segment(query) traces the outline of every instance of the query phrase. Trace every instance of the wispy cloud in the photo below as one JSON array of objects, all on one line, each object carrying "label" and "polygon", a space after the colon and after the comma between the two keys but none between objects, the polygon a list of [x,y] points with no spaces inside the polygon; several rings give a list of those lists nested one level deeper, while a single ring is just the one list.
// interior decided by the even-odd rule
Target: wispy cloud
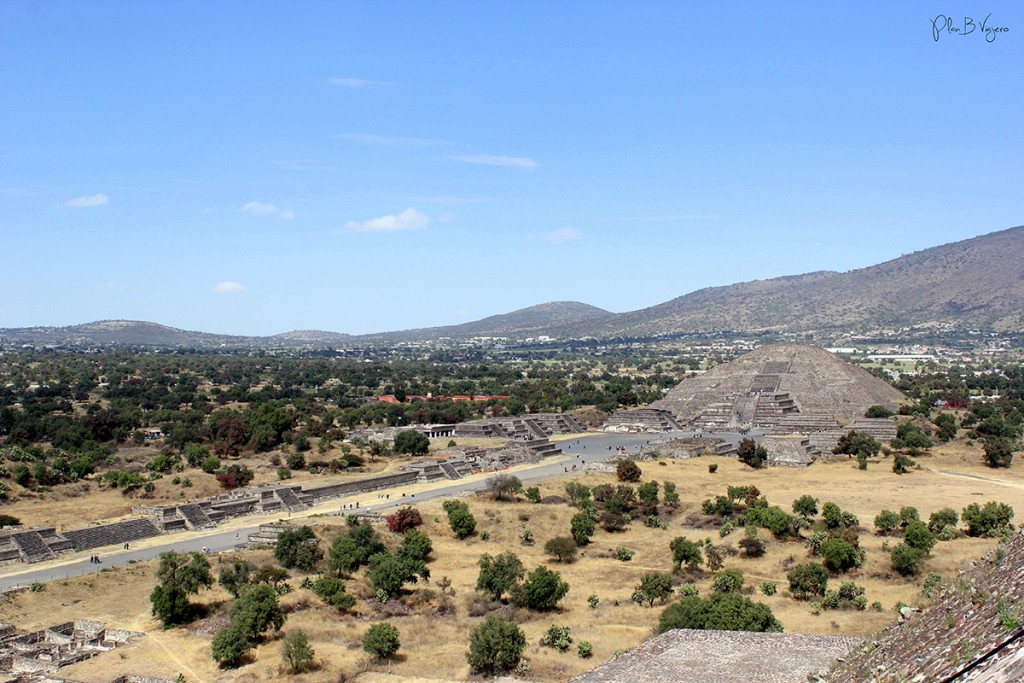
[{"label": "wispy cloud", "polygon": [[240,210],[251,215],[269,215],[277,212],[277,208],[275,204],[256,201],[251,201],[243,206]]},{"label": "wispy cloud", "polygon": [[478,197],[464,197],[445,195],[432,195],[434,196],[409,197],[409,201],[415,201],[423,203],[459,205],[484,203],[494,201],[490,198]]},{"label": "wispy cloud", "polygon": [[685,221],[716,220],[722,217],[714,214],[700,214],[680,213],[678,214],[646,215],[640,215],[626,216],[621,219],[624,221],[631,222],[667,223]]},{"label": "wispy cloud", "polygon": [[419,212],[414,208],[408,208],[400,213],[392,215],[386,215],[363,222],[349,221],[345,227],[350,230],[362,232],[393,232],[423,229],[430,221],[429,216]]},{"label": "wispy cloud", "polygon": [[109,199],[105,194],[100,193],[88,196],[83,196],[67,201],[65,206],[77,208],[101,206],[107,204]]},{"label": "wispy cloud", "polygon": [[546,242],[552,244],[561,244],[579,239],[583,234],[581,230],[574,228],[561,228],[541,235],[541,239]]},{"label": "wispy cloud", "polygon": [[240,283],[235,281],[223,281],[213,286],[210,291],[217,293],[238,293],[246,291],[246,287]]},{"label": "wispy cloud", "polygon": [[470,164],[486,165],[527,170],[532,170],[537,168],[541,165],[536,160],[524,157],[497,156],[495,155],[470,155],[453,157],[457,160]]},{"label": "wispy cloud", "polygon": [[327,80],[330,85],[353,89],[380,87],[392,86],[393,82],[385,81],[373,80],[350,77],[334,77]]},{"label": "wispy cloud", "polygon": [[361,144],[384,146],[435,146],[449,144],[447,141],[429,138],[425,138],[404,136],[390,136],[367,133],[347,133],[336,136],[337,138]]},{"label": "wispy cloud", "polygon": [[295,217],[294,211],[290,210],[279,209],[275,204],[257,201],[253,201],[244,205],[241,209],[242,212],[255,216],[268,216],[275,215],[280,218],[286,220],[293,220]]}]

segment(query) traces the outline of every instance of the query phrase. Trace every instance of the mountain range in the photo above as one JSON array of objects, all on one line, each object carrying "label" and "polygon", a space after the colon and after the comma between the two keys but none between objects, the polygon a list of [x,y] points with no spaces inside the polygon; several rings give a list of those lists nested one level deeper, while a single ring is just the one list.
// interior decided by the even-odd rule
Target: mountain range
[{"label": "mountain range", "polygon": [[746,332],[860,331],[931,325],[1002,332],[1024,332],[1024,225],[962,241],[926,249],[876,265],[846,272],[823,271],[702,289],[648,308],[617,314],[580,302],[550,302],[458,325],[389,332],[358,336],[314,330],[294,331],[268,337],[249,337],[192,332],[148,322],[115,320],[63,327],[0,328],[0,341],[7,343],[105,345],[206,348],[317,346],[491,336],[517,338],[547,336],[562,338],[648,337],[673,334],[729,331]]}]

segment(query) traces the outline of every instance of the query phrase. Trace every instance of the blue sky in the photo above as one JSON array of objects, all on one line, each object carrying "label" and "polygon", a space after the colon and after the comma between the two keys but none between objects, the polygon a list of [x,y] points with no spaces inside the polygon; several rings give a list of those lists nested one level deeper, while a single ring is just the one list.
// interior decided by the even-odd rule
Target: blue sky
[{"label": "blue sky", "polygon": [[[0,7],[0,284],[5,291],[0,326],[65,325],[104,319],[138,319],[209,332],[260,335],[307,328],[359,333],[459,323],[548,301],[578,300],[618,312],[653,305],[701,288],[817,270],[847,270],[1024,223],[1024,4],[994,1],[901,3],[741,2],[246,2],[3,1]],[[955,28],[974,25],[972,34],[933,33],[933,19],[948,14]],[[983,35],[985,25],[1010,30]]]}]

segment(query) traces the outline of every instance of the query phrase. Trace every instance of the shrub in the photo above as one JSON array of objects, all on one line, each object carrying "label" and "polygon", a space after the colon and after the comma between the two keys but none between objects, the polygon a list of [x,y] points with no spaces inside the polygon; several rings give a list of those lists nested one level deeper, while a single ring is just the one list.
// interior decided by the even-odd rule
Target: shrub
[{"label": "shrub", "polygon": [[959,521],[959,515],[956,510],[946,507],[934,512],[929,516],[928,529],[938,535],[948,524],[955,528]]},{"label": "shrub", "polygon": [[963,509],[961,517],[968,528],[967,534],[971,536],[993,536],[1000,530],[1010,526],[1010,521],[1015,514],[1011,506],[991,501],[980,506],[976,503],[972,503]]},{"label": "shrub", "polygon": [[815,596],[824,596],[829,576],[827,570],[819,564],[813,563],[805,563],[794,568],[787,575],[791,592],[796,600],[807,600]]},{"label": "shrub", "polygon": [[768,596],[772,596],[776,595],[777,591],[777,584],[772,581],[765,581],[760,584],[760,591],[763,595]]},{"label": "shrub", "polygon": [[202,471],[208,474],[213,474],[221,467],[221,460],[215,456],[209,456],[203,458],[199,465]]},{"label": "shrub", "polygon": [[571,519],[571,535],[578,546],[582,547],[588,544],[590,537],[595,533],[596,525],[592,517],[587,512],[579,512]]},{"label": "shrub", "polygon": [[900,516],[894,511],[883,509],[874,519],[874,525],[878,533],[885,535],[891,534],[894,530],[900,526]]},{"label": "shrub", "polygon": [[616,475],[619,481],[634,482],[639,481],[642,475],[641,469],[633,460],[621,460],[616,467]]},{"label": "shrub", "polygon": [[755,558],[763,556],[766,551],[766,544],[760,539],[756,537],[745,537],[739,541],[738,545],[744,556],[750,558]]},{"label": "shrub", "polygon": [[708,472],[712,474],[716,473],[718,468],[718,464],[717,463],[713,463],[708,465]]},{"label": "shrub", "polygon": [[525,635],[517,625],[495,616],[488,616],[484,623],[471,630],[469,650],[466,654],[467,662],[474,671],[488,677],[512,671],[519,665],[522,653],[526,645]]},{"label": "shrub", "polygon": [[719,593],[736,593],[740,592],[744,584],[744,578],[743,574],[740,570],[732,569],[726,569],[716,574],[712,582],[712,590]]},{"label": "shrub", "polygon": [[817,499],[806,494],[793,501],[792,506],[793,512],[805,518],[809,518],[815,516],[818,512]]},{"label": "shrub", "polygon": [[575,506],[580,506],[584,503],[591,500],[591,488],[577,482],[569,482],[565,484],[565,492],[570,502]]},{"label": "shrub", "polygon": [[913,547],[905,543],[900,543],[892,550],[890,555],[892,568],[903,576],[911,576],[919,572],[924,563],[925,553],[921,550]]},{"label": "shrub", "polygon": [[868,408],[865,413],[865,417],[870,418],[887,418],[891,417],[895,414],[883,405],[873,405]]},{"label": "shrub", "polygon": [[221,668],[235,666],[244,654],[248,652],[251,648],[249,640],[239,627],[231,625],[218,632],[212,641],[211,650],[212,657]]},{"label": "shrub", "polygon": [[782,625],[774,616],[768,606],[761,603],[756,603],[743,596],[733,593],[715,593],[706,600],[694,596],[686,597],[668,606],[660,615],[658,633],[677,628],[719,630],[771,632],[782,632]]},{"label": "shrub", "polygon": [[598,596],[596,594],[592,594],[587,598],[588,606],[592,609],[596,609],[598,606],[600,601]]},{"label": "shrub", "polygon": [[894,456],[892,469],[895,474],[904,474],[910,471],[916,464],[910,457],[901,453],[896,453]]},{"label": "shrub", "polygon": [[522,491],[522,481],[517,477],[510,474],[499,474],[488,478],[486,482],[486,489],[494,495],[495,500],[512,500],[518,492]]},{"label": "shrub", "polygon": [[821,553],[826,568],[838,572],[844,572],[858,565],[858,550],[850,543],[840,538],[833,537],[825,540],[821,547]]},{"label": "shrub", "polygon": [[476,528],[476,519],[470,512],[465,502],[453,500],[448,500],[442,505],[447,514],[450,527],[459,539],[463,539],[473,534]]},{"label": "shrub", "polygon": [[547,554],[556,558],[559,562],[570,561],[576,558],[577,550],[577,546],[574,540],[569,537],[555,537],[546,542],[544,549]]},{"label": "shrub", "polygon": [[580,658],[586,659],[591,657],[593,653],[593,649],[591,643],[588,641],[581,641],[578,645],[577,649],[577,653]]},{"label": "shrub", "polygon": [[400,649],[400,634],[398,628],[387,622],[381,622],[371,626],[363,636],[362,642],[363,650],[379,659],[390,658]]},{"label": "shrub", "polygon": [[539,503],[541,499],[540,491],[538,487],[529,487],[525,489],[525,495],[528,500],[533,503]]},{"label": "shrub", "polygon": [[935,572],[930,572],[923,581],[922,586],[922,595],[927,598],[932,598],[942,583],[942,576]]},{"label": "shrub", "polygon": [[922,551],[926,556],[932,549],[937,541],[935,534],[931,532],[925,524],[919,520],[915,520],[908,524],[904,532],[904,542],[908,545]]},{"label": "shrub", "polygon": [[551,647],[556,649],[561,652],[566,652],[572,642],[570,626],[563,626],[551,625],[544,634],[541,639],[541,645],[545,647]]},{"label": "shrub", "polygon": [[604,530],[608,532],[615,532],[620,531],[626,527],[626,518],[620,513],[607,510],[600,515],[599,522]]},{"label": "shrub", "polygon": [[253,480],[254,473],[244,465],[233,464],[225,468],[221,468],[217,473],[216,478],[223,488],[233,489],[245,486]]},{"label": "shrub", "polygon": [[569,585],[561,580],[561,576],[543,566],[539,566],[528,575],[517,596],[522,605],[537,611],[548,611],[553,609],[569,590]]},{"label": "shrub", "polygon": [[343,582],[337,578],[324,576],[312,582],[310,586],[311,590],[327,604],[336,608],[341,612],[346,612],[354,607],[356,603],[355,597],[347,593]]},{"label": "shrub", "polygon": [[288,633],[282,644],[282,658],[292,674],[297,674],[310,667],[313,661],[315,653],[308,641],[306,634],[299,629]]},{"label": "shrub", "polygon": [[623,562],[627,562],[631,561],[634,555],[634,551],[630,549],[620,546],[615,549],[615,553],[616,559]]}]

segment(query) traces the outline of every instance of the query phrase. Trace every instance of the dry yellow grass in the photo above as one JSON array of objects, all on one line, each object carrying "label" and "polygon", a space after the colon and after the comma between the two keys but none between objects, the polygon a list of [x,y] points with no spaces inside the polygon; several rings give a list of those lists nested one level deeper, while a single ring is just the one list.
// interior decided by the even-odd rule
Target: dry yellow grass
[{"label": "dry yellow grass", "polygon": [[[662,608],[637,607],[628,598],[644,572],[671,570],[668,542],[679,534],[695,540],[709,537],[718,545],[734,548],[743,530],[721,540],[715,530],[683,529],[683,521],[706,498],[723,493],[727,485],[756,484],[772,503],[788,509],[793,499],[806,493],[855,513],[867,530],[880,509],[915,505],[923,518],[941,507],[962,508],[971,502],[1002,501],[1024,514],[1024,484],[1019,465],[1009,470],[992,470],[980,465],[981,450],[957,443],[920,460],[925,469],[903,476],[893,475],[886,462],[873,463],[867,471],[859,471],[853,462],[820,463],[806,469],[749,470],[732,459],[716,458],[718,473],[708,473],[709,458],[641,464],[645,480],[675,481],[684,504],[667,529],[649,529],[635,522],[624,533],[610,534],[600,530],[575,563],[561,565],[550,560],[542,550],[546,539],[567,533],[574,510],[566,505],[497,503],[481,497],[467,499],[488,539],[455,540],[437,503],[423,505],[424,530],[433,540],[432,583],[414,585],[406,601],[414,606],[411,615],[389,618],[401,632],[402,647],[395,661],[378,664],[362,651],[360,640],[369,625],[382,619],[371,600],[360,600],[353,615],[341,615],[301,588],[281,599],[290,612],[284,631],[303,629],[309,636],[321,666],[297,680],[326,682],[364,671],[388,673],[400,678],[466,679],[471,675],[465,660],[469,630],[483,619],[467,615],[478,571],[476,562],[481,554],[516,551],[529,571],[542,563],[560,572],[572,588],[556,613],[516,612],[527,639],[532,679],[561,682],[649,638]],[[171,677],[182,671],[189,681],[262,681],[282,677],[279,638],[259,645],[244,667],[220,672],[209,657],[212,634],[180,629],[163,631],[148,613],[154,563],[51,584],[43,593],[22,593],[0,607],[0,618],[27,629],[78,617],[102,619],[114,626],[142,630],[150,634],[135,645],[60,671],[64,676],[98,682],[128,671]],[[807,554],[801,543],[770,542],[768,554],[758,560],[728,556],[726,566],[743,570],[747,585],[755,589],[764,580],[778,581],[780,592],[775,597],[750,596],[769,605],[789,632],[866,635],[892,621],[895,602],[918,603],[921,583],[892,577],[883,545],[887,540],[866,532],[860,536],[867,551],[867,566],[847,576],[866,588],[868,600],[882,602],[884,612],[827,611],[814,617],[807,606],[786,596],[786,560],[805,561]],[[995,544],[990,539],[961,539],[937,545],[925,569],[948,576]],[[564,655],[538,645],[541,636],[550,624],[570,625],[575,642],[591,641],[594,659],[580,660],[573,649]],[[440,578],[448,577],[455,592],[453,616],[437,615]],[[198,597],[214,614],[222,610],[229,596],[217,587]],[[632,562],[618,562],[607,551],[621,545],[636,551]],[[591,486],[614,480],[609,474],[581,474],[574,478]],[[539,485],[543,495],[562,494],[565,478]],[[340,520],[319,530],[325,541],[342,532]],[[353,580],[348,590],[362,598],[372,597],[361,580]],[[522,546],[519,533],[528,528],[535,534],[534,546]],[[591,592],[600,596],[600,605],[592,611],[586,603]],[[269,561],[269,552],[246,553],[252,561]],[[698,583],[706,596],[710,575]],[[426,587],[435,595],[424,599]]]}]

